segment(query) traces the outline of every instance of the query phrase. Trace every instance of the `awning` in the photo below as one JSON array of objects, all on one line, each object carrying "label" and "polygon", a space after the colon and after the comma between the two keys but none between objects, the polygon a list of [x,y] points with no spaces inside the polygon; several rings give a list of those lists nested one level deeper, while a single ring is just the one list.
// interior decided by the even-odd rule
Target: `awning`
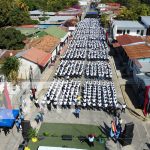
[{"label": "awning", "polygon": [[19,115],[19,110],[14,110],[16,109],[12,110],[3,108],[0,108],[0,128],[1,128],[5,127],[12,128],[16,119]]}]

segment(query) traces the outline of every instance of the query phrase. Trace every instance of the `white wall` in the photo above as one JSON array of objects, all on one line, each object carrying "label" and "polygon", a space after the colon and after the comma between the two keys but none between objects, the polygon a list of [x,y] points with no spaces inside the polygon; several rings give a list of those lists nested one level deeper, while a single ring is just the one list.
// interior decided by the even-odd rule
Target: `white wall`
[{"label": "white wall", "polygon": [[[136,36],[141,36],[141,30],[144,30],[143,36],[146,36],[146,29],[140,29],[136,28],[138,29],[133,28],[135,29],[127,28],[117,28],[117,26],[114,26],[113,31],[113,38],[116,39],[116,36],[123,35],[123,30],[125,30],[126,31],[125,34],[128,34],[127,31],[127,30],[131,30],[130,31],[129,35]],[[122,30],[122,34],[117,34],[117,30]],[[140,30],[139,34],[137,34],[137,30]]]},{"label": "white wall", "polygon": [[29,79],[29,75],[30,65],[32,68],[33,74],[33,78],[35,78],[35,76],[39,75],[40,77],[41,73],[40,68],[38,67],[39,66],[25,59],[21,58],[19,58],[19,59],[21,63],[19,70],[19,74],[18,78],[23,79]]},{"label": "white wall", "polygon": [[57,49],[53,50],[52,55],[52,61],[55,60],[57,54],[57,50],[55,50]]}]

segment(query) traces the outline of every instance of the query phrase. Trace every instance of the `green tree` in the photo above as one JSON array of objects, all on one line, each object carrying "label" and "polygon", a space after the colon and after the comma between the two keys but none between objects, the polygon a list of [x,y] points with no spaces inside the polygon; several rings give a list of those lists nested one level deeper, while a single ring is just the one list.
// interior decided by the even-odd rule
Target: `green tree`
[{"label": "green tree", "polygon": [[28,7],[24,1],[22,0],[0,0],[0,27],[8,26],[17,25],[25,24],[34,23],[34,21],[32,22],[28,13]]},{"label": "green tree", "polygon": [[7,29],[3,28],[0,28],[0,49],[6,49],[10,50],[8,49],[18,50],[24,48],[25,43],[24,45],[23,40],[25,40],[26,36],[25,38],[25,35],[21,34],[21,32],[13,28],[5,28]]},{"label": "green tree", "polygon": [[109,25],[109,20],[108,15],[104,14],[102,14],[100,19],[103,27],[107,28]]},{"label": "green tree", "polygon": [[7,81],[11,81],[15,83],[17,82],[19,69],[20,63],[19,59],[14,56],[10,57],[6,58],[6,59],[3,64],[2,67],[2,71],[7,79],[9,80]]},{"label": "green tree", "polygon": [[4,26],[9,24],[9,16],[10,18],[9,14],[11,10],[11,6],[8,0],[2,1],[4,0],[0,0],[0,27]]}]

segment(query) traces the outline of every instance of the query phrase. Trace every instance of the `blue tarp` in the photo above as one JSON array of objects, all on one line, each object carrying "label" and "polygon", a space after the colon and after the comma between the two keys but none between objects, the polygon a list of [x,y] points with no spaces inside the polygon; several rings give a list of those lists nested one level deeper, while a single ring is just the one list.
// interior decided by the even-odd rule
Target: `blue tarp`
[{"label": "blue tarp", "polygon": [[0,128],[5,127],[12,128],[16,119],[17,118],[19,114],[19,110],[14,110],[16,109],[10,110],[11,109],[0,108]]}]

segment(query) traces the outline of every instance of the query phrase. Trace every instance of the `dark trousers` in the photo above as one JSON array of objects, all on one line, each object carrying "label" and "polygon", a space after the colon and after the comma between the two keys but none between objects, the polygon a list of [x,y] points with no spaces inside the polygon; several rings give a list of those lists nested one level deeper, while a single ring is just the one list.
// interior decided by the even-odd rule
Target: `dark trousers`
[{"label": "dark trousers", "polygon": [[75,113],[77,119],[78,117],[79,119],[79,113]]},{"label": "dark trousers", "polygon": [[89,146],[92,147],[94,147],[94,142],[89,142]]},{"label": "dark trousers", "polygon": [[47,108],[50,112],[51,110],[51,103],[49,104],[47,104]]},{"label": "dark trousers", "polygon": [[41,108],[40,107],[39,103],[34,103],[37,108]]}]

